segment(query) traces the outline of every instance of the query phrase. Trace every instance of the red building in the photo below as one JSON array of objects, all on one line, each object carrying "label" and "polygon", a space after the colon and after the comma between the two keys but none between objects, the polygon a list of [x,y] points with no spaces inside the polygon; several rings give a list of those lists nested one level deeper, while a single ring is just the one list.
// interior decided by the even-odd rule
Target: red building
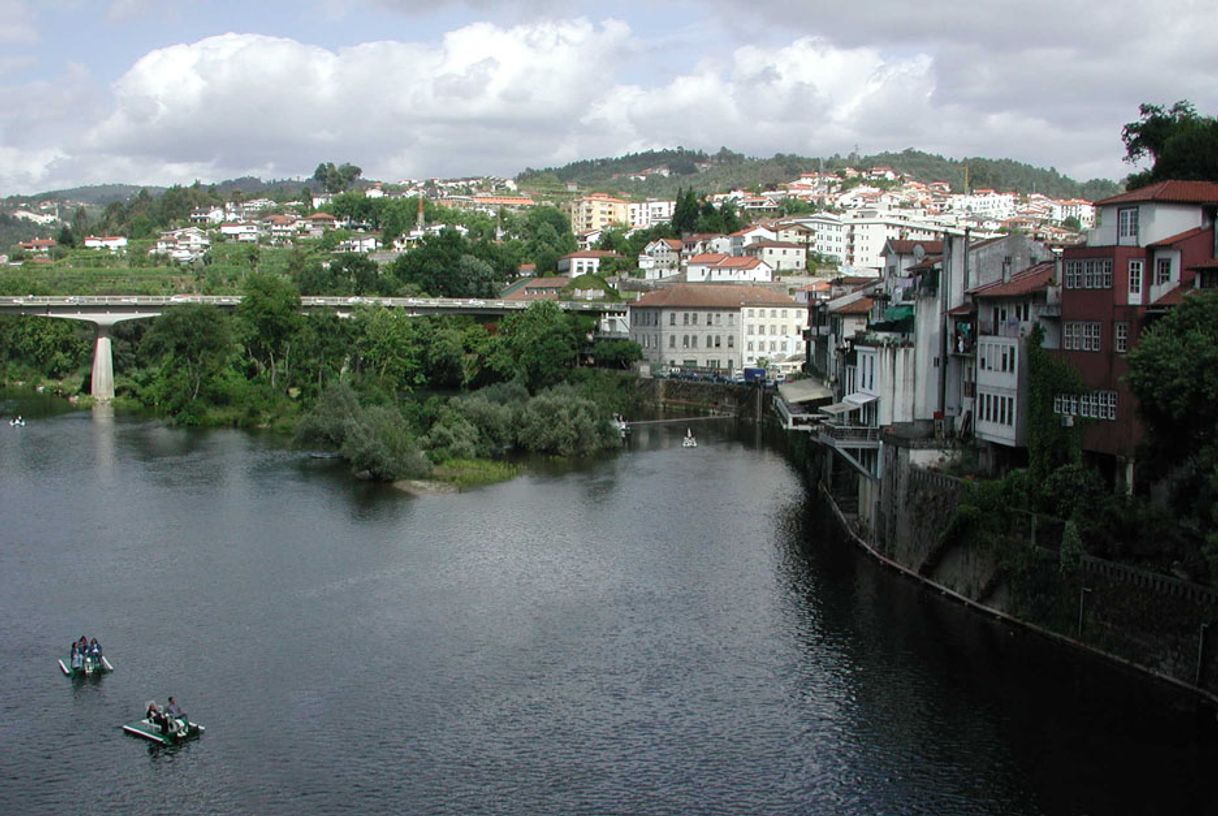
[{"label": "red building", "polygon": [[1064,249],[1061,282],[1061,355],[1078,371],[1086,392],[1082,396],[1059,397],[1054,408],[1063,416],[1084,419],[1083,449],[1105,461],[1127,489],[1132,488],[1137,450],[1143,436],[1136,403],[1125,381],[1127,354],[1151,319],[1178,302],[1193,287],[1198,268],[1208,268],[1218,254],[1214,227],[1218,206],[1218,183],[1195,181],[1165,181],[1096,202],[1099,220],[1086,245]]}]

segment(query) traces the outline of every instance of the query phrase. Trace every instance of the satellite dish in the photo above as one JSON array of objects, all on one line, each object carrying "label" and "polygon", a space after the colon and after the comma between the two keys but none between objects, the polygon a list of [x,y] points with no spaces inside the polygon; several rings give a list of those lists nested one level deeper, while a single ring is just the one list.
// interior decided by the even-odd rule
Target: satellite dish
[{"label": "satellite dish", "polygon": [[916,261],[921,262],[924,258],[926,253],[924,247],[919,243],[914,246],[912,253]]}]

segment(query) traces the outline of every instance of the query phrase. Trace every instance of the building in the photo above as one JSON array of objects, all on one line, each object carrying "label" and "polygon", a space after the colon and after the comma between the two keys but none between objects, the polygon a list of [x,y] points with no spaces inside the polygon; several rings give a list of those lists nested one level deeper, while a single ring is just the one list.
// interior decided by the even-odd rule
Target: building
[{"label": "building", "polygon": [[638,268],[645,279],[652,280],[675,274],[679,271],[683,244],[679,239],[657,239],[646,244],[638,257]]},{"label": "building", "polygon": [[1134,485],[1137,448],[1144,437],[1135,399],[1125,382],[1126,357],[1153,316],[1171,308],[1185,292],[1194,288],[1197,268],[1204,268],[1218,256],[1214,225],[1218,207],[1218,182],[1168,180],[1097,201],[1098,225],[1089,233],[1087,245],[1064,249],[1061,297],[1061,355],[1078,372],[1085,390],[1082,395],[1063,395],[1054,408],[1070,420],[1083,422],[1083,449],[1128,490]]},{"label": "building", "polygon": [[189,227],[161,233],[150,254],[165,256],[178,263],[189,263],[202,257],[210,247],[210,240],[202,230],[196,227]]},{"label": "building", "polygon": [[91,248],[106,249],[112,252],[126,251],[128,239],[122,236],[96,236],[90,235],[84,237],[83,244],[84,248]]},{"label": "building", "polygon": [[623,226],[629,224],[629,211],[628,202],[602,193],[594,193],[574,200],[565,206],[571,220],[572,231],[578,233],[605,229],[614,225]]},{"label": "building", "polygon": [[803,330],[806,324],[806,310],[789,297],[763,287],[731,285],[679,284],[649,293],[629,306],[631,339],[641,346],[645,360],[654,366],[701,368],[729,372],[764,361],[776,363],[794,354],[803,359]]},{"label": "building", "polygon": [[717,253],[704,253],[690,257],[686,269],[686,281],[692,283],[767,283],[772,281],[774,271],[763,261],[754,257],[740,257]]},{"label": "building", "polygon": [[18,247],[27,252],[38,254],[48,254],[51,249],[55,247],[57,243],[55,239],[47,238],[35,238],[28,241],[19,242]]},{"label": "building", "polygon": [[765,263],[775,272],[803,273],[807,267],[807,251],[805,245],[797,243],[763,239],[749,243],[744,246],[744,253],[747,257],[757,259]]},{"label": "building", "polygon": [[645,229],[664,223],[670,222],[675,208],[675,201],[666,201],[649,199],[642,202],[630,202],[627,209],[629,226],[632,228]]},{"label": "building", "polygon": [[581,275],[599,275],[601,270],[601,263],[611,258],[622,258],[617,253],[607,249],[584,249],[577,252],[573,252],[558,259],[558,274],[570,278],[575,278]]}]

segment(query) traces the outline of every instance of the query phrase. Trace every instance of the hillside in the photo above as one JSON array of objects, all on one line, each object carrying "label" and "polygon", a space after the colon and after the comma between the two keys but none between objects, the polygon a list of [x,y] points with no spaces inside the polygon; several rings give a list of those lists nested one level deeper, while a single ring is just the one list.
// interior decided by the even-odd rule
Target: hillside
[{"label": "hillside", "polygon": [[[1122,188],[1114,181],[1099,178],[1080,183],[1055,171],[1012,160],[977,157],[954,159],[911,149],[896,153],[888,152],[865,156],[814,158],[779,153],[770,158],[750,158],[723,148],[714,154],[677,148],[575,162],[558,168],[526,169],[515,181],[528,190],[559,192],[572,182],[584,190],[594,190],[631,196],[673,198],[678,188],[692,188],[701,193],[740,188],[770,188],[797,177],[800,173],[818,170],[835,171],[850,167],[861,169],[884,165],[924,182],[946,180],[955,192],[963,191],[966,164],[972,189],[984,187],[1028,193],[1035,192],[1059,198],[1081,197],[1093,200],[1117,193]],[[632,180],[628,176],[661,167],[669,169],[669,176],[650,175],[644,180]]]}]

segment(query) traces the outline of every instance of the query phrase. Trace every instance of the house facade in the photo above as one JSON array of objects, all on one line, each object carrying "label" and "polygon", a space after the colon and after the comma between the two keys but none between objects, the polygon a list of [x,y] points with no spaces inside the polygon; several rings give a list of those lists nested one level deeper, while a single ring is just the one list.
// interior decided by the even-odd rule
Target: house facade
[{"label": "house facade", "polygon": [[1112,465],[1111,471],[1128,490],[1134,484],[1137,447],[1144,437],[1135,399],[1125,382],[1128,355],[1153,317],[1170,309],[1195,283],[1196,270],[1218,257],[1214,224],[1218,208],[1218,183],[1197,181],[1166,181],[1097,201],[1098,226],[1090,232],[1087,245],[1064,249],[1061,297],[1061,356],[1078,372],[1084,388],[1083,395],[1064,395],[1054,408],[1070,421],[1083,420],[1083,450]]},{"label": "house facade", "polygon": [[782,354],[796,350],[802,358],[803,329],[806,324],[806,310],[789,297],[763,287],[730,285],[679,284],[646,294],[629,306],[631,339],[641,346],[645,360],[654,366],[698,368],[732,372],[762,360],[773,361]]}]

